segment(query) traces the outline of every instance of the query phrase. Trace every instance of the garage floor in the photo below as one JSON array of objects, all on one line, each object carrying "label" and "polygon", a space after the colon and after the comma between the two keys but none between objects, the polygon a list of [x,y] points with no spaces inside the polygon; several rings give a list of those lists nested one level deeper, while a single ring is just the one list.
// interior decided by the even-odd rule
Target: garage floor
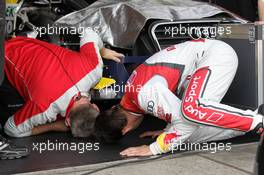
[{"label": "garage floor", "polygon": [[[258,137],[249,135],[226,141],[232,143],[232,148],[229,152],[223,151],[215,153],[203,152],[180,152],[163,156],[144,158],[134,158],[126,159],[119,156],[119,152],[126,147],[152,143],[153,139],[139,139],[138,136],[142,131],[159,129],[165,124],[153,118],[147,118],[139,129],[122,139],[119,144],[109,145],[100,144],[98,151],[84,151],[82,154],[82,148],[76,151],[68,150],[55,150],[55,147],[40,151],[40,145],[44,143],[46,144],[51,143],[55,144],[64,143],[70,144],[87,143],[91,143],[93,148],[89,144],[88,149],[92,148],[96,149],[94,145],[96,141],[92,140],[71,138],[70,134],[60,133],[51,133],[44,135],[13,140],[16,144],[26,145],[30,148],[31,152],[30,156],[22,159],[14,160],[0,160],[0,174],[12,174],[16,173],[39,174],[98,174],[102,175],[109,174],[117,175],[122,174],[131,175],[135,173],[156,175],[173,173],[174,174],[217,174],[221,175],[232,174],[237,174],[241,175],[246,174],[250,174],[253,170],[253,166],[256,150]],[[157,128],[150,127],[149,123]]]},{"label": "garage floor", "polygon": [[30,173],[25,173],[29,175],[32,174],[62,174],[66,175],[71,174],[78,174],[110,175],[124,175],[122,174],[131,175],[137,174],[152,175],[171,174],[190,175],[194,174],[199,175],[248,175],[252,174],[253,170],[255,155],[257,144],[255,143],[249,143],[251,144],[246,144],[234,146],[230,152],[221,152],[213,154],[209,153],[186,153],[167,156],[154,160],[139,160],[141,161],[136,163],[133,161],[140,161],[133,158],[129,161],[119,161],[113,162],[94,165],[90,165],[53,170]]}]

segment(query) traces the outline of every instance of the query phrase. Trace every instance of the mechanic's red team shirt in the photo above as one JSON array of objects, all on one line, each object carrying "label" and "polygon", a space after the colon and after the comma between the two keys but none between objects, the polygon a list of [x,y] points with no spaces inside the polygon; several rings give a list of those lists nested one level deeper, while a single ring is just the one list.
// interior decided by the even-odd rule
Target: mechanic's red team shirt
[{"label": "mechanic's red team shirt", "polygon": [[[155,54],[148,59],[134,71],[128,81],[125,94],[121,101],[121,106],[125,109],[133,113],[144,114],[149,114],[166,121],[168,124],[163,133],[158,137],[156,141],[150,145],[150,149],[153,154],[161,154],[175,149],[185,142],[191,141],[198,142],[225,139],[239,135],[254,128],[263,118],[252,111],[244,111],[219,103],[228,89],[235,75],[238,63],[237,56],[233,49],[224,42],[215,40],[198,40],[181,43],[163,50]],[[184,96],[179,100],[180,93]],[[195,123],[202,123],[206,125],[198,125]]]},{"label": "mechanic's red team shirt", "polygon": [[70,105],[69,105],[75,95],[79,93],[83,94],[88,94],[89,90],[99,81],[102,76],[102,70],[103,64],[99,52],[99,50],[103,45],[101,40],[97,34],[91,30],[86,30],[80,44],[81,44],[80,52],[72,51],[52,44],[29,38],[19,37],[6,42],[5,49],[5,72],[8,79],[13,86],[17,89],[19,93],[25,100],[24,106],[11,117],[10,117],[5,126],[5,132],[11,136],[18,137],[29,136],[33,127],[55,121],[59,115],[65,118],[66,114],[66,111],[69,111]]}]

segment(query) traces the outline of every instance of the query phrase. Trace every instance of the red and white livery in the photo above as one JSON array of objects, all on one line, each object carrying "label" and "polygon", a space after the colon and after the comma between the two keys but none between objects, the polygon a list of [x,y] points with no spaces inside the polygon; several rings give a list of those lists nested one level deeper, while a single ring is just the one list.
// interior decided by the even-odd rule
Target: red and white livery
[{"label": "red and white livery", "polygon": [[22,108],[9,118],[5,125],[5,131],[9,136],[18,137],[30,136],[33,127],[55,121],[57,120],[58,116],[65,117],[71,105],[69,105],[74,96],[80,93],[87,94],[91,87],[92,87],[99,81],[102,76],[102,71],[103,65],[99,50],[103,45],[102,41],[94,31],[87,29],[80,41],[81,47],[79,52],[72,51],[55,45],[29,38],[19,37],[6,42],[5,49],[5,72],[8,79],[13,86],[17,89],[19,93],[24,99],[25,103]]},{"label": "red and white livery", "polygon": [[127,87],[131,87],[127,91],[121,102],[122,107],[134,113],[148,113],[166,121],[168,125],[164,131],[150,147],[153,154],[158,154],[170,151],[175,147],[185,142],[200,142],[225,139],[240,135],[255,128],[262,120],[262,116],[250,110],[246,111],[231,107],[220,103],[228,89],[235,75],[238,64],[237,56],[234,50],[224,42],[216,40],[200,40],[196,41],[190,41],[172,46],[157,53],[148,59],[134,71],[128,82]]}]

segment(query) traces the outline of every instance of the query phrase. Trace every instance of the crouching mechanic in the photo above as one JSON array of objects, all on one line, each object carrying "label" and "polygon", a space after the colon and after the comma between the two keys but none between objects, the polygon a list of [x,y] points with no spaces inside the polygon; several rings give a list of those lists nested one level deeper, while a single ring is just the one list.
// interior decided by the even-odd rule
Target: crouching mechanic
[{"label": "crouching mechanic", "polygon": [[[263,116],[254,112],[249,110],[245,111],[219,103],[227,91],[235,75],[238,64],[237,56],[234,50],[224,42],[216,40],[197,40],[183,43],[170,47],[155,54],[138,67],[132,74],[129,79],[126,86],[126,92],[121,101],[120,105],[115,106],[101,114],[96,118],[95,129],[95,136],[99,139],[107,141],[115,141],[128,132],[136,128],[141,123],[144,114],[149,114],[164,120],[168,123],[167,127],[162,131],[151,131],[143,133],[140,137],[150,136],[154,137],[158,136],[156,141],[149,146],[145,145],[126,149],[119,154],[125,156],[144,156],[162,154],[170,151],[187,142],[196,143],[209,141],[226,139],[240,135],[252,130],[260,133],[263,129]],[[179,99],[180,95],[182,100]]]},{"label": "crouching mechanic", "polygon": [[97,34],[93,30],[86,29],[84,34],[80,42],[80,53],[34,39],[19,37],[6,42],[5,53],[5,74],[9,82],[25,100],[25,104],[12,116],[8,119],[3,130],[10,136],[15,137],[22,137],[44,133],[50,131],[68,131],[70,127],[74,137],[89,137],[93,129],[95,119],[99,112],[99,110],[96,105],[90,103],[89,92],[90,88],[96,85],[102,76],[103,64],[101,57],[118,61],[123,55],[109,49],[103,48],[103,43]]}]

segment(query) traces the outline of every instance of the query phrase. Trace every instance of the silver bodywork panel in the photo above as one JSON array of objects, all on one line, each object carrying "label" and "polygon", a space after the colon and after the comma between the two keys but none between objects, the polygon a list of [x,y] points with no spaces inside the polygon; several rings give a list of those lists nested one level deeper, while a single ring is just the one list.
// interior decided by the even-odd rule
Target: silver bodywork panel
[{"label": "silver bodywork panel", "polygon": [[[60,26],[83,27],[90,27],[97,31],[104,42],[116,47],[125,48],[132,48],[140,32],[144,26],[148,19],[182,20],[191,19],[199,19],[213,16],[219,14],[224,13],[234,18],[239,19],[233,14],[217,7],[204,3],[185,0],[114,0],[99,0],[86,8],[63,17],[56,22],[56,25]],[[241,22],[244,21],[240,18]]]}]

